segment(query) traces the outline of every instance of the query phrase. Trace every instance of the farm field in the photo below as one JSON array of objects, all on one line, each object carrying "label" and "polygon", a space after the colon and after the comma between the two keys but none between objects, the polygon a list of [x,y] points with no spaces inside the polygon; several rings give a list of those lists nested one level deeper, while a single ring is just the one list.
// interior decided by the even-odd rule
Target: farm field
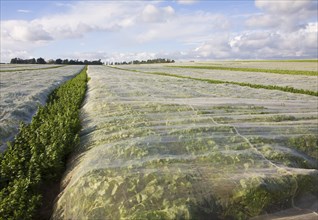
[{"label": "farm field", "polygon": [[36,69],[44,69],[55,68],[62,67],[62,65],[50,64],[42,65],[44,64],[1,64],[0,67],[0,72],[18,71],[22,71]]},{"label": "farm field", "polygon": [[[219,70],[206,69],[184,68],[177,68],[181,64],[171,65],[164,65],[160,64],[148,66],[142,65],[132,65],[120,66],[120,68],[145,72],[163,73],[174,74],[182,76],[203,79],[218,80],[235,82],[242,83],[246,83],[275,86],[286,87],[291,87],[297,89],[301,89],[313,91],[318,92],[318,70],[317,63],[310,62],[311,67],[314,68],[316,64],[316,71],[317,75],[309,76],[311,75],[295,75],[270,73],[256,72],[239,71]],[[192,65],[188,64],[183,66],[198,66],[196,65]],[[275,64],[280,64],[282,63],[276,62],[272,62]],[[304,63],[299,62],[300,66]],[[290,62],[286,62],[287,64]],[[269,66],[270,64],[266,64]]]},{"label": "farm field", "polygon": [[[0,72],[1,85],[0,88],[0,110],[1,108],[0,117],[0,152],[6,148],[6,141],[11,140],[18,130],[20,122],[24,122],[28,123],[36,112],[38,105],[44,105],[48,95],[51,91],[64,82],[78,74],[83,67],[84,66],[69,66],[59,67],[56,65],[28,65],[28,67],[24,67],[24,65],[1,65],[1,70],[6,69],[10,69],[10,72]],[[58,68],[43,69],[49,67],[58,67]],[[29,68],[33,70],[26,70],[26,68]],[[25,71],[18,71],[22,69]],[[35,68],[39,68],[36,71]]]},{"label": "farm field", "polygon": [[85,103],[81,110],[82,130],[80,134],[80,144],[70,159],[62,184],[63,190],[56,201],[52,219],[209,219],[245,219],[265,215],[269,213],[282,217],[290,216],[314,219],[317,214],[318,148],[317,143],[318,135],[317,96],[299,94],[267,89],[259,89],[226,83],[214,84],[196,80],[147,73],[161,72],[200,77],[221,77],[217,79],[268,84],[286,85],[316,91],[314,84],[317,76],[288,75],[267,73],[259,77],[260,73],[237,72],[171,68],[160,65],[119,66],[127,70],[102,66],[88,66],[89,83]]},{"label": "farm field", "polygon": [[256,61],[226,61],[202,62],[187,62],[181,63],[181,65],[198,66],[217,66],[224,67],[245,68],[251,68],[268,69],[291,70],[312,71],[318,71],[318,60],[288,60],[284,61],[280,60],[276,61],[270,60],[266,61],[266,60],[259,61],[255,60]]}]

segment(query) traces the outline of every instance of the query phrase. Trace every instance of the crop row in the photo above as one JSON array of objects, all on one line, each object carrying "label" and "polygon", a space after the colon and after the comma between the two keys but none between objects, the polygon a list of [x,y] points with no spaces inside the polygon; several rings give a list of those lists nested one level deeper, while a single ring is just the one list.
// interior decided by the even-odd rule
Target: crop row
[{"label": "crop row", "polygon": [[249,87],[251,88],[262,89],[276,90],[293,93],[303,94],[315,96],[318,96],[318,92],[309,90],[299,89],[287,86],[283,87],[284,86],[268,85],[256,84],[241,82],[228,81],[220,80],[208,79],[191,77],[189,76],[184,76],[176,74],[172,74],[163,72],[148,72],[136,70],[126,69],[116,67],[112,67],[119,69],[134,72],[138,72],[142,73],[159,75],[166,76],[181,78],[186,79],[196,80],[210,83],[215,84],[230,84]]},{"label": "crop row", "polygon": [[[215,116],[226,116],[233,119],[245,117],[249,119],[251,114],[258,115],[262,113],[274,114],[278,112],[286,112],[288,107],[277,104],[278,97],[265,97],[268,91],[264,91],[265,101],[260,104],[255,99],[255,105],[248,106],[244,103],[237,104],[238,98],[225,105],[217,103],[217,99],[208,99],[217,87],[222,92],[227,89],[223,86],[211,85],[197,81],[120,71],[112,68],[92,67],[89,73],[92,78],[90,82],[89,98],[82,111],[85,115],[81,137],[80,152],[75,155],[66,179],[67,184],[56,203],[53,219],[210,219],[247,219],[258,215],[290,208],[303,194],[316,195],[317,171],[305,169],[312,163],[300,161],[307,159],[299,152],[293,151],[283,141],[288,142],[288,138],[297,134],[305,134],[309,125],[304,122],[291,124],[290,130],[276,121],[284,121],[292,118],[275,118],[273,123],[268,123],[265,132],[260,123],[246,124],[242,121],[238,123],[217,123]],[[308,146],[314,145],[315,136],[310,137],[301,142],[310,142]],[[300,105],[302,96],[294,96],[299,99],[290,102]],[[307,128],[302,131],[292,130],[298,126]],[[306,102],[307,112],[311,111],[310,104]],[[277,141],[277,134],[281,134],[282,141]],[[296,140],[289,145],[300,143],[295,135]],[[307,95],[304,99],[312,100],[314,98]],[[244,98],[249,98],[251,94],[245,94]],[[268,139],[255,139],[260,136]],[[279,164],[282,157],[284,165]],[[266,104],[269,99],[272,104]],[[284,155],[282,149],[286,149]]]},{"label": "crop row", "polygon": [[0,219],[32,219],[37,209],[41,204],[41,192],[40,188],[48,182],[58,179],[64,170],[65,158],[79,141],[78,133],[80,129],[79,109],[85,96],[87,79],[86,68],[84,68],[77,76],[63,84],[52,92],[48,98],[47,105],[39,108],[37,113],[33,118],[29,125],[21,124],[19,132],[12,143],[8,143],[8,148],[0,157]]},{"label": "crop row", "polygon": [[57,65],[59,66],[53,66],[38,68],[32,68],[16,69],[9,69],[11,70],[5,69],[1,69],[0,72],[12,72],[25,71],[40,70],[49,69],[53,69],[63,67],[62,65]]},{"label": "crop row", "polygon": [[202,69],[221,70],[235,71],[252,72],[256,72],[273,73],[280,74],[299,75],[318,76],[318,72],[317,71],[313,71],[295,70],[291,70],[271,69],[267,69],[249,68],[231,67],[211,66],[170,66],[168,67],[177,68],[183,68]]}]

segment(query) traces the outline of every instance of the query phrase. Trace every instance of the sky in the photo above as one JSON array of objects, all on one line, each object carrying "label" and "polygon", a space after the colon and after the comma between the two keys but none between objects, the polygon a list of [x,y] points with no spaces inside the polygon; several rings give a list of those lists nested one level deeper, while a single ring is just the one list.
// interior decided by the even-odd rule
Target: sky
[{"label": "sky", "polygon": [[211,0],[131,1],[55,1],[1,0],[1,62],[9,62],[13,57],[25,58],[42,57],[47,60],[60,58],[65,59],[95,60],[100,59],[104,62],[143,60],[158,58],[169,58],[178,61],[193,60],[197,61],[251,59],[305,59],[318,57],[318,24],[317,20],[318,12],[318,0],[258,0],[232,1],[228,0],[218,1]]}]

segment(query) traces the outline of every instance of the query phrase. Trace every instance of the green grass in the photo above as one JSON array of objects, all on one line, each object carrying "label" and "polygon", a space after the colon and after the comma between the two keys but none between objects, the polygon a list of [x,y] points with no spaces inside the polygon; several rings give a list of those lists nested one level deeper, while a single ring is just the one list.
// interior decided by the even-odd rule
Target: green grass
[{"label": "green grass", "polygon": [[229,67],[213,66],[167,66],[173,68],[178,68],[197,69],[201,69],[220,70],[234,71],[251,72],[255,72],[274,73],[279,74],[298,75],[303,75],[314,76],[318,76],[318,72],[316,71],[290,70],[271,69],[267,69],[249,68]]},{"label": "green grass", "polygon": [[63,84],[52,92],[48,98],[47,104],[43,107],[39,107],[38,111],[29,125],[21,124],[19,132],[12,143],[8,143],[8,147],[3,154],[0,154],[0,219],[33,219],[37,210],[41,205],[41,188],[46,183],[59,179],[65,168],[65,158],[73,149],[79,141],[78,133],[80,129],[79,109],[84,98],[86,90],[87,78],[86,67],[77,76]]},{"label": "green grass", "polygon": [[25,69],[19,69],[5,70],[1,70],[0,68],[0,72],[11,72],[26,71],[38,70],[53,69],[63,67],[62,65],[60,66],[52,66],[54,67],[50,66],[52,67],[41,68]]},{"label": "green grass", "polygon": [[314,96],[318,96],[318,92],[309,90],[299,89],[298,89],[291,87],[286,86],[286,87],[279,86],[273,85],[269,85],[255,84],[240,82],[229,81],[217,80],[210,79],[196,78],[187,76],[183,76],[175,74],[171,74],[162,72],[146,72],[142,71],[125,69],[116,67],[111,67],[117,69],[124,70],[132,72],[138,72],[148,74],[167,76],[179,78],[188,79],[206,82],[213,84],[231,84],[235,85],[244,86],[252,88],[261,89],[276,90],[293,93],[304,94]]}]

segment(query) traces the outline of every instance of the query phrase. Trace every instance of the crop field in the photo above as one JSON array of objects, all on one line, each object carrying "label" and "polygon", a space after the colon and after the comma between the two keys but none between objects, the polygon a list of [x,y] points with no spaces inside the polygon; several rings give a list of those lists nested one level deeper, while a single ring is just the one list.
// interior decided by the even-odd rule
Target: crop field
[{"label": "crop field", "polygon": [[[139,65],[119,66],[122,68],[144,72],[159,73],[165,73],[169,74],[178,75],[182,77],[188,77],[200,79],[217,80],[228,82],[245,83],[269,86],[289,87],[317,92],[318,90],[318,63],[309,63],[312,68],[316,68],[316,71],[307,71],[304,73],[311,73],[311,75],[303,75],[289,74],[287,69],[286,74],[268,73],[263,72],[243,71],[233,71],[218,69],[207,69],[212,65],[203,65],[205,66],[197,65],[182,65],[184,66],[176,65],[175,66],[169,65],[163,65],[159,64],[150,66]],[[272,62],[277,65],[278,62]],[[260,71],[264,69],[257,68]],[[192,68],[197,66],[200,68]],[[269,70],[268,68],[265,70]],[[206,67],[208,68],[201,68]]]},{"label": "crop field", "polygon": [[218,61],[210,62],[212,61],[206,62],[189,62],[181,63],[181,65],[194,66],[211,66],[220,67],[247,68],[252,68],[265,69],[276,70],[274,69],[283,70],[290,70],[311,71],[318,71],[318,60],[285,60],[287,61],[280,60],[276,61],[271,60],[265,61],[267,60],[263,61]]},{"label": "crop field", "polygon": [[[80,142],[70,158],[62,183],[62,191],[56,201],[52,218],[57,219],[235,219],[287,217],[302,217],[307,220],[317,218],[318,148],[318,98],[315,93],[305,94],[294,92],[302,90],[317,92],[317,76],[309,75],[285,74],[172,67],[161,65],[124,65],[116,68],[104,66],[88,66],[89,81],[87,93],[81,112],[82,129],[80,133]],[[248,83],[266,86],[260,88],[231,82]],[[286,86],[297,89],[290,92],[277,89]],[[219,80],[215,83],[204,79]],[[302,71],[313,71],[306,68]],[[279,87],[268,87],[274,85]]]},{"label": "crop field", "polygon": [[29,123],[32,117],[36,112],[39,105],[44,105],[48,95],[51,91],[64,82],[78,74],[83,67],[84,66],[67,66],[61,67],[57,65],[1,65],[0,80],[1,78],[0,95],[0,153],[6,148],[6,141],[11,140],[18,131],[20,122]]},{"label": "crop field", "polygon": [[46,65],[38,64],[1,64],[0,67],[0,72],[4,72],[19,71],[33,70],[44,69],[48,69],[62,67],[61,65],[50,64]]}]

